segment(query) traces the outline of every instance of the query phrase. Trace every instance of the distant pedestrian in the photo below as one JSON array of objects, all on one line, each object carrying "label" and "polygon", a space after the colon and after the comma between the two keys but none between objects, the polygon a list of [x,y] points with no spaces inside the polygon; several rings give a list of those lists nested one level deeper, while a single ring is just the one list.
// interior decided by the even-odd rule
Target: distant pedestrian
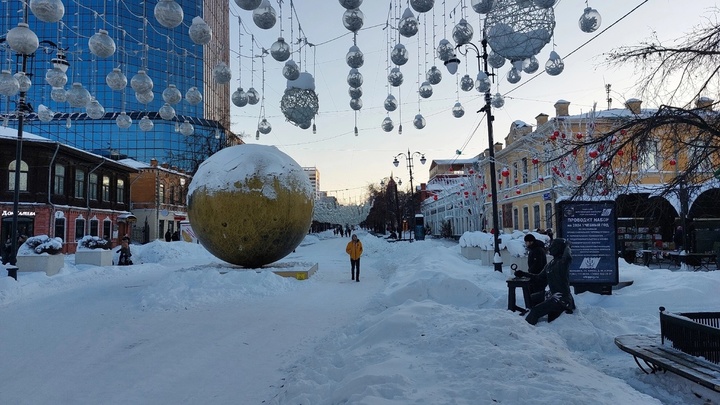
[{"label": "distant pedestrian", "polygon": [[166,242],[170,242],[172,239],[172,235],[169,229],[168,229],[165,234],[164,237]]},{"label": "distant pedestrian", "polygon": [[683,250],[684,242],[684,238],[685,236],[683,231],[683,227],[679,225],[676,229],[674,235],[673,241],[675,245],[675,250],[679,251]]},{"label": "distant pedestrian", "polygon": [[179,241],[180,239],[180,235],[179,230],[177,230],[172,234],[171,239],[173,241]]},{"label": "distant pedestrian", "polygon": [[124,236],[121,241],[121,246],[118,252],[119,254],[117,262],[117,265],[122,266],[133,265],[131,258],[132,255],[129,246],[130,240],[128,236]]},{"label": "distant pedestrian", "polygon": [[350,257],[351,267],[351,279],[359,283],[360,263],[360,258],[363,251],[363,247],[357,236],[353,234],[351,241],[347,244],[346,251]]},{"label": "distant pedestrian", "polygon": [[546,233],[550,240],[551,243],[554,238],[553,230],[550,228],[549,227],[546,231]]}]

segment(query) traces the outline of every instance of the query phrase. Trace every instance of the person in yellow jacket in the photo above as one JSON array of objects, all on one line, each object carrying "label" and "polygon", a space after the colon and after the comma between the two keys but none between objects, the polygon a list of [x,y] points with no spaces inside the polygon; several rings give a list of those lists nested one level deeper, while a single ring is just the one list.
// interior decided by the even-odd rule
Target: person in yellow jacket
[{"label": "person in yellow jacket", "polygon": [[363,251],[362,243],[358,239],[357,235],[353,234],[351,241],[347,244],[346,251],[350,257],[351,267],[352,279],[359,283],[360,263],[360,257]]}]

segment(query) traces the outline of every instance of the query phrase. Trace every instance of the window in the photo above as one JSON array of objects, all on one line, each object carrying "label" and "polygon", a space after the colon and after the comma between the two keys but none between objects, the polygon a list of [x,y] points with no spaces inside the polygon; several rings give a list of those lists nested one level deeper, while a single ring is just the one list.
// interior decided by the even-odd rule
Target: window
[{"label": "window", "polygon": [[545,225],[546,229],[550,229],[553,227],[552,224],[552,204],[550,203],[546,203],[545,208],[545,220],[546,224]]},{"label": "window", "polygon": [[176,204],[176,187],[172,186],[170,188],[170,204]]},{"label": "window", "polygon": [[[19,186],[18,191],[28,191],[28,166],[26,162],[20,160],[20,171]],[[9,190],[15,191],[15,175],[16,161],[12,161],[8,166],[9,176],[8,182],[9,186]]]},{"label": "window", "polygon": [[539,163],[534,165],[534,179],[539,179],[540,177],[540,165]]},{"label": "window", "polygon": [[527,158],[523,158],[522,161],[522,183],[527,183],[528,181],[528,160]]},{"label": "window", "polygon": [[64,242],[66,239],[66,219],[64,218],[57,218],[55,219],[54,230],[54,237],[58,237],[62,239]]},{"label": "window", "polygon": [[513,176],[514,184],[516,185],[519,183],[520,175],[517,162],[514,162],[513,165]]},{"label": "window", "polygon": [[103,176],[102,181],[102,200],[105,201],[110,201],[110,180],[109,176]]},{"label": "window", "polygon": [[646,151],[640,164],[640,169],[644,171],[653,170],[658,170],[658,162],[660,161],[659,152],[658,141],[646,141]]},{"label": "window", "polygon": [[111,235],[112,223],[109,219],[105,219],[103,222],[103,238],[109,240],[111,239]]},{"label": "window", "polygon": [[513,227],[515,230],[519,230],[519,212],[517,208],[516,208],[514,209],[513,210]]},{"label": "window", "polygon": [[529,223],[530,225],[529,216],[529,208],[526,206],[524,206],[523,209],[523,224],[524,228],[522,229],[529,229]]},{"label": "window", "polygon": [[85,198],[85,192],[84,188],[85,184],[85,172],[80,169],[76,169],[75,174],[75,185],[74,194],[75,198]]},{"label": "window", "polygon": [[539,205],[535,205],[533,208],[534,225],[534,229],[539,229],[541,228],[541,224],[540,207]]},{"label": "window", "polygon": [[89,186],[88,184],[89,190],[88,189],[89,194],[89,198],[92,200],[97,200],[98,194],[97,196],[98,186],[98,175],[93,173],[89,175]]},{"label": "window", "polygon": [[124,203],[125,201],[125,197],[124,180],[118,178],[117,183],[117,202],[120,203]]},{"label": "window", "polygon": [[77,241],[83,238],[85,234],[85,229],[84,231],[85,224],[85,220],[81,217],[75,220],[75,240]]},{"label": "window", "polygon": [[158,197],[158,203],[160,204],[164,204],[165,202],[165,188],[164,184],[160,184],[159,186]]},{"label": "window", "polygon": [[65,166],[58,164],[56,164],[55,167],[53,193],[57,195],[64,195],[65,170]]},{"label": "window", "polygon": [[96,219],[91,219],[90,222],[90,235],[93,236],[99,236],[99,221]]},{"label": "window", "polygon": [[165,221],[163,220],[159,220],[158,232],[161,237],[164,236],[165,232]]}]

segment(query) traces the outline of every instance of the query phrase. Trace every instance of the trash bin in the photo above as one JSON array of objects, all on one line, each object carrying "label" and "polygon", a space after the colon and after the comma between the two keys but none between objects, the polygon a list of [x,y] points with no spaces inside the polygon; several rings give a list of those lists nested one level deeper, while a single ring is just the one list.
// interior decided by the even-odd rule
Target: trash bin
[{"label": "trash bin", "polygon": [[416,214],[415,217],[414,232],[416,241],[417,240],[424,240],[425,238],[424,214]]}]

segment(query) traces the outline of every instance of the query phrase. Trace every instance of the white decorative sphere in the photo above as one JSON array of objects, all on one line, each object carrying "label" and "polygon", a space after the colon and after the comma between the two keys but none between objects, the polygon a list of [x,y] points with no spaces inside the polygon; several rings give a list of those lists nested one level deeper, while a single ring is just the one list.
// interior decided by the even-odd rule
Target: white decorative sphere
[{"label": "white decorative sphere", "polygon": [[506,59],[500,55],[496,53],[492,52],[490,52],[488,56],[488,64],[492,67],[496,69],[498,69],[502,67],[506,63]]},{"label": "white decorative sphere", "polygon": [[361,10],[357,9],[349,9],[345,11],[342,18],[343,24],[345,28],[352,32],[356,32],[360,30],[364,23],[364,15]]},{"label": "white decorative sphere", "polygon": [[470,91],[474,88],[475,84],[474,80],[467,74],[460,79],[460,86],[461,90],[466,91]]},{"label": "white decorative sphere", "polygon": [[60,21],[64,15],[65,9],[61,0],[30,0],[29,7],[33,14],[38,20],[49,23],[54,23]]},{"label": "white decorative sphere", "polygon": [[352,98],[349,104],[352,110],[358,111],[358,110],[362,109],[363,105],[362,100],[359,98]]},{"label": "white decorative sphere", "polygon": [[241,8],[248,11],[252,11],[259,7],[262,1],[263,0],[235,0],[235,3]]},{"label": "white decorative sphere", "polygon": [[137,74],[133,76],[130,82],[132,88],[135,92],[140,93],[145,93],[149,92],[153,89],[154,85],[153,81],[147,74],[144,70],[139,70]]},{"label": "white decorative sphere", "polygon": [[26,74],[25,72],[18,72],[13,75],[16,79],[18,81],[19,91],[22,92],[27,92],[30,88],[32,85],[32,83],[30,79]]},{"label": "white decorative sphere", "polygon": [[550,56],[545,66],[545,72],[552,76],[556,76],[560,74],[564,69],[564,63],[560,56],[554,51],[551,51]]},{"label": "white decorative sphere", "polygon": [[580,28],[583,32],[590,33],[594,32],[600,27],[602,20],[600,15],[598,11],[590,7],[586,7],[584,11],[580,18],[578,23]]},{"label": "white decorative sphere", "polygon": [[55,114],[54,112],[44,105],[42,104],[41,103],[38,107],[38,119],[42,122],[48,122],[52,120]]},{"label": "white decorative sphere", "polygon": [[442,72],[436,66],[432,66],[428,71],[426,74],[426,80],[432,85],[436,85],[440,83],[442,79]]},{"label": "white decorative sphere", "polygon": [[241,87],[238,87],[236,91],[232,94],[231,100],[235,106],[239,107],[243,107],[248,104],[248,99],[247,95],[243,90]]},{"label": "white decorative sphere", "polygon": [[191,39],[195,44],[202,45],[207,45],[212,39],[212,30],[206,22],[201,18],[201,17],[197,16],[193,18],[191,26],[189,28],[188,33]]},{"label": "white decorative sphere", "polygon": [[99,119],[103,118],[105,114],[105,110],[103,106],[93,97],[91,97],[91,101],[89,103],[86,107],[86,115],[92,119]]},{"label": "white decorative sphere", "polygon": [[501,108],[503,107],[505,102],[504,99],[500,93],[496,93],[493,97],[491,101],[491,105],[495,108]]},{"label": "white decorative sphere", "polygon": [[408,52],[406,48],[403,44],[399,43],[400,44],[396,44],[391,52],[391,59],[394,64],[401,66],[407,63],[409,56]]},{"label": "white decorative sphere", "polygon": [[419,13],[423,13],[427,12],[431,10],[434,4],[434,0],[410,0],[410,5],[413,9],[414,10]]},{"label": "white decorative sphere", "polygon": [[283,72],[282,73],[285,78],[290,81],[298,79],[300,75],[300,71],[298,65],[293,61],[295,60],[289,59],[285,64],[283,68]]},{"label": "white decorative sphere", "polygon": [[197,87],[193,86],[186,92],[185,97],[186,101],[191,105],[196,105],[202,102],[203,97],[199,90],[198,91]]},{"label": "white decorative sphere", "polygon": [[460,21],[453,29],[452,35],[453,39],[457,45],[463,45],[471,42],[473,37],[474,31],[472,27],[465,19],[461,19]]},{"label": "white decorative sphere", "polygon": [[386,117],[382,122],[381,127],[385,132],[389,132],[393,130],[394,126],[392,119],[390,117]]},{"label": "white decorative sphere", "polygon": [[452,109],[452,113],[454,117],[459,118],[460,118],[464,115],[465,111],[463,106],[462,106],[460,102],[456,102]]},{"label": "white decorative sphere", "polygon": [[351,87],[348,89],[348,93],[351,99],[358,99],[362,96],[363,92],[361,87]]},{"label": "white decorative sphere", "polygon": [[246,93],[248,98],[248,104],[253,105],[257,104],[259,101],[260,97],[258,92],[252,87],[250,87]]},{"label": "white decorative sphere", "polygon": [[141,119],[138,124],[141,130],[145,132],[151,131],[154,127],[154,124],[150,118],[146,115],[141,118]]},{"label": "white decorative sphere", "polygon": [[414,117],[413,121],[413,124],[415,128],[419,129],[423,129],[426,125],[426,121],[424,117],[420,114],[418,114]]},{"label": "white decorative sphere", "polygon": [[388,75],[388,81],[390,85],[394,87],[398,87],[402,84],[404,79],[402,73],[399,68],[396,67],[391,69],[390,73]]},{"label": "white decorative sphere", "polygon": [[194,127],[191,123],[186,120],[180,126],[180,133],[185,136],[189,136],[193,134],[194,134]]},{"label": "white decorative sphere", "polygon": [[107,30],[100,29],[98,32],[91,36],[88,42],[88,45],[91,53],[101,58],[107,58],[113,55],[116,50],[116,46],[114,41],[108,34]]},{"label": "white decorative sphere", "polygon": [[262,0],[261,4],[253,10],[253,20],[257,27],[264,29],[270,29],[276,24],[277,18],[275,10],[267,0]]},{"label": "white decorative sphere", "polygon": [[232,73],[229,67],[222,61],[217,64],[213,70],[213,78],[216,83],[221,84],[225,84],[229,83],[232,78]]},{"label": "white decorative sphere", "polygon": [[87,106],[90,101],[91,97],[89,91],[85,89],[81,83],[76,82],[72,84],[72,86],[67,92],[67,101],[71,107],[82,108]]},{"label": "white decorative sphere", "polygon": [[13,51],[19,54],[30,55],[34,53],[39,48],[39,41],[37,35],[31,30],[29,28],[28,24],[20,22],[16,27],[9,30],[6,35],[6,41],[7,43]]},{"label": "white decorative sphere", "polygon": [[348,9],[352,9],[359,8],[362,4],[363,0],[339,0],[340,5],[345,8]]},{"label": "white decorative sphere", "polygon": [[474,85],[476,90],[481,93],[485,93],[491,89],[491,83],[488,76],[484,71],[480,71],[477,75],[477,77]]},{"label": "white decorative sphere", "polygon": [[149,91],[144,93],[140,93],[136,92],[135,95],[136,100],[142,104],[150,104],[154,99],[154,93],[151,91]]},{"label": "white decorative sphere", "polygon": [[116,118],[116,124],[118,127],[122,129],[126,129],[130,127],[132,123],[132,119],[125,113],[127,112],[121,112]]},{"label": "white decorative sphere", "polygon": [[455,47],[446,39],[441,39],[436,50],[438,59],[443,60],[441,61],[446,61],[452,58],[455,54]]},{"label": "white decorative sphere", "polygon": [[480,14],[485,14],[489,13],[492,9],[494,4],[494,0],[472,0],[471,6],[475,12],[479,13]]},{"label": "white decorative sphere", "polygon": [[539,62],[535,56],[533,56],[523,61],[523,65],[522,69],[524,73],[532,74],[536,72],[539,68]]},{"label": "white decorative sphere", "polygon": [[174,28],[180,25],[184,18],[184,13],[181,6],[173,0],[159,0],[155,6],[154,11],[154,16],[161,25],[167,28]]},{"label": "white decorative sphere", "polygon": [[271,124],[268,122],[266,118],[264,118],[259,122],[258,127],[258,131],[263,134],[268,134],[271,132],[272,128]]},{"label": "white decorative sphere", "polygon": [[[127,78],[120,68],[114,68],[106,77],[106,83],[112,90],[117,91],[122,90],[126,88],[128,82]],[[56,87],[61,87],[60,85]]]},{"label": "white decorative sphere", "polygon": [[356,45],[352,45],[346,55],[346,61],[347,65],[351,68],[355,68],[356,69],[362,67],[364,63],[364,56],[360,49]]},{"label": "white decorative sphere", "polygon": [[387,112],[391,112],[396,110],[398,106],[398,102],[396,98],[391,94],[389,94],[385,100],[384,103],[384,107]]},{"label": "white decorative sphere", "polygon": [[64,87],[68,80],[67,74],[59,68],[53,68],[47,70],[45,77],[46,82],[52,87]]},{"label": "white decorative sphere", "polygon": [[403,36],[407,38],[412,37],[417,34],[419,27],[418,21],[415,17],[410,8],[406,8],[403,14],[401,19],[398,24],[398,32]]},{"label": "white decorative sphere", "polygon": [[421,98],[428,98],[432,96],[433,92],[433,88],[431,84],[426,81],[421,84],[418,91]]},{"label": "white decorative sphere", "polygon": [[174,108],[169,104],[165,103],[159,110],[158,112],[162,119],[167,120],[171,120],[176,117],[176,112]]},{"label": "white decorative sphere", "polygon": [[347,78],[347,82],[350,87],[361,87],[363,83],[363,77],[361,73],[356,69],[351,69],[349,73]]},{"label": "white decorative sphere", "polygon": [[289,59],[290,55],[290,47],[285,41],[283,37],[279,37],[277,41],[273,43],[270,49],[270,54],[276,61],[283,62]]},{"label": "white decorative sphere", "polygon": [[53,87],[50,94],[53,101],[60,103],[66,102],[67,100],[67,94],[66,90],[62,87]]},{"label": "white decorative sphere", "polygon": [[182,99],[182,95],[181,93],[174,84],[169,84],[167,88],[163,90],[162,97],[165,102],[172,105],[179,103]]}]

